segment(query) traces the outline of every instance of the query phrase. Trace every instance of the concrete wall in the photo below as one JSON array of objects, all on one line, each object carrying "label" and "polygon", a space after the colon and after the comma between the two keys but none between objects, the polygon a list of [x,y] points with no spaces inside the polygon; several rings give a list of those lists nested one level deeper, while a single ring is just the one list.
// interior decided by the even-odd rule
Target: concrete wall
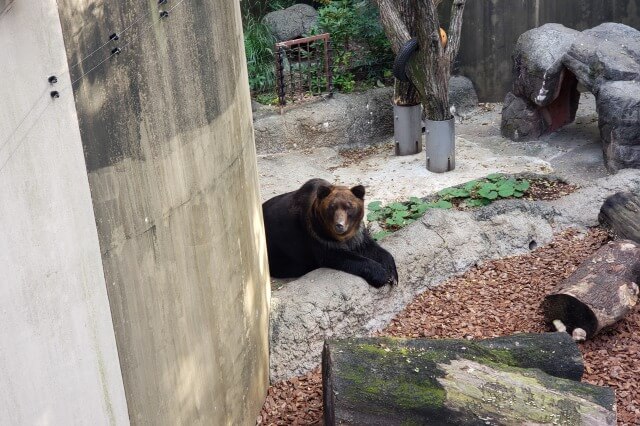
[{"label": "concrete wall", "polygon": [[[92,51],[99,50],[72,70],[76,100],[101,250],[131,422],[135,424],[168,425],[192,425],[253,424],[266,395],[268,375],[268,271],[259,198],[249,94],[238,1],[169,1],[164,9],[174,8],[166,19],[160,19],[157,0],[140,1],[58,0],[69,63],[76,64]],[[119,30],[122,54],[109,58],[113,42],[100,49],[110,34]]]},{"label": "concrete wall", "polygon": [[[72,94],[56,0],[18,0],[0,16],[0,73],[3,77],[0,95],[0,425],[82,425],[128,424],[126,403],[102,267],[76,112]],[[52,100],[47,76],[58,74],[61,98]]]},{"label": "concrete wall", "polygon": [[[582,30],[610,21],[623,23],[640,29],[640,0],[469,0],[466,4],[463,26],[461,48],[457,63],[457,71],[473,80],[481,101],[503,101],[505,95],[510,89],[512,81],[511,73],[512,65],[511,56],[517,39],[523,32],[546,23],[556,22],[575,29]],[[450,8],[449,4],[442,4],[441,9],[445,23]]]}]

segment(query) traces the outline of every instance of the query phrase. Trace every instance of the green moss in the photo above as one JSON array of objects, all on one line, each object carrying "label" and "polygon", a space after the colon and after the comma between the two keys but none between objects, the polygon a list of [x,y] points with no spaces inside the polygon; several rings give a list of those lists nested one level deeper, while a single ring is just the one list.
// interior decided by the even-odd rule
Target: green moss
[{"label": "green moss", "polygon": [[391,390],[391,395],[398,406],[404,409],[410,409],[423,410],[426,408],[441,408],[445,402],[446,396],[445,390],[437,384],[428,380],[418,382],[401,382],[396,387]]},{"label": "green moss", "polygon": [[488,349],[477,347],[476,350],[480,353],[473,358],[482,363],[494,365],[498,364],[510,366],[516,366],[519,364],[517,360],[513,355],[512,351],[505,349]]},{"label": "green moss", "polygon": [[365,343],[357,345],[356,351],[362,352],[368,354],[379,356],[383,356],[387,354],[383,347],[377,345],[371,344],[363,344]]}]

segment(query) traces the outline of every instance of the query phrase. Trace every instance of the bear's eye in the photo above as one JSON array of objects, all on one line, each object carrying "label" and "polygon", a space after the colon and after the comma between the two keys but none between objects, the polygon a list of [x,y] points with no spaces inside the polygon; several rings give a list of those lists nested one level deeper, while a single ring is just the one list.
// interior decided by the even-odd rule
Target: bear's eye
[{"label": "bear's eye", "polygon": [[347,209],[351,210],[354,207],[352,203],[347,203]]}]

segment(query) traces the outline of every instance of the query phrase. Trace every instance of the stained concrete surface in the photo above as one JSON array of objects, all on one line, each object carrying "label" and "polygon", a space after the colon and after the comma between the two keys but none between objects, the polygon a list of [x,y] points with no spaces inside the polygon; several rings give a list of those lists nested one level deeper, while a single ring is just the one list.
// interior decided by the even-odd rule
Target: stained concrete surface
[{"label": "stained concrete surface", "polygon": [[[258,187],[247,72],[245,63],[239,3],[221,0],[167,2],[147,1],[57,0],[69,63],[74,65],[84,57],[89,57],[72,70],[75,96],[105,276],[131,424],[146,425],[253,425],[266,395],[268,380],[268,334],[269,280]],[[106,38],[120,28],[120,40],[102,49]],[[120,55],[108,56],[114,45],[122,47]],[[160,18],[160,8],[170,12],[167,18]]]},{"label": "stained concrete surface", "polygon": [[296,189],[309,178],[318,177],[349,186],[364,184],[367,190],[367,201],[379,200],[385,202],[407,199],[412,196],[425,196],[442,189],[497,172],[508,173],[519,173],[524,172],[559,175],[569,182],[584,185],[606,175],[598,131],[594,97],[588,93],[583,93],[575,122],[555,133],[539,140],[524,142],[513,142],[499,135],[501,104],[482,104],[478,110],[463,119],[458,118],[456,126],[456,169],[450,173],[438,174],[427,171],[425,165],[425,152],[409,156],[398,157],[394,155],[392,138],[385,144],[370,150],[371,154],[360,160],[352,160],[354,149],[350,147],[347,155],[341,154],[341,147],[314,148],[301,142],[301,149],[285,153],[259,156],[258,161],[262,200],[266,200],[278,194]]},{"label": "stained concrete surface", "polygon": [[[55,0],[19,0],[15,2],[0,1],[0,73],[5,80],[0,86],[0,425],[127,425],[129,421],[121,372],[102,266],[99,244],[81,144],[81,138],[66,60],[63,36]],[[58,82],[51,86],[46,79],[52,74],[58,75]],[[57,89],[62,95],[53,100],[49,93]],[[9,2],[12,6],[2,11]]]}]

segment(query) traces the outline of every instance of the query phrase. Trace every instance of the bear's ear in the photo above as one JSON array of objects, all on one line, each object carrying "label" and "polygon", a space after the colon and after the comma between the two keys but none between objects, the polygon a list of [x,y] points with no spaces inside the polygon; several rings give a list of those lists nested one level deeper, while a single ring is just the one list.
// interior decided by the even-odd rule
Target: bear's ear
[{"label": "bear's ear", "polygon": [[332,189],[331,188],[330,186],[322,185],[317,188],[317,198],[320,200],[324,199],[326,197],[330,194]]},{"label": "bear's ear", "polygon": [[358,198],[364,200],[365,193],[365,189],[364,186],[360,185],[359,185],[351,188],[351,192]]}]

